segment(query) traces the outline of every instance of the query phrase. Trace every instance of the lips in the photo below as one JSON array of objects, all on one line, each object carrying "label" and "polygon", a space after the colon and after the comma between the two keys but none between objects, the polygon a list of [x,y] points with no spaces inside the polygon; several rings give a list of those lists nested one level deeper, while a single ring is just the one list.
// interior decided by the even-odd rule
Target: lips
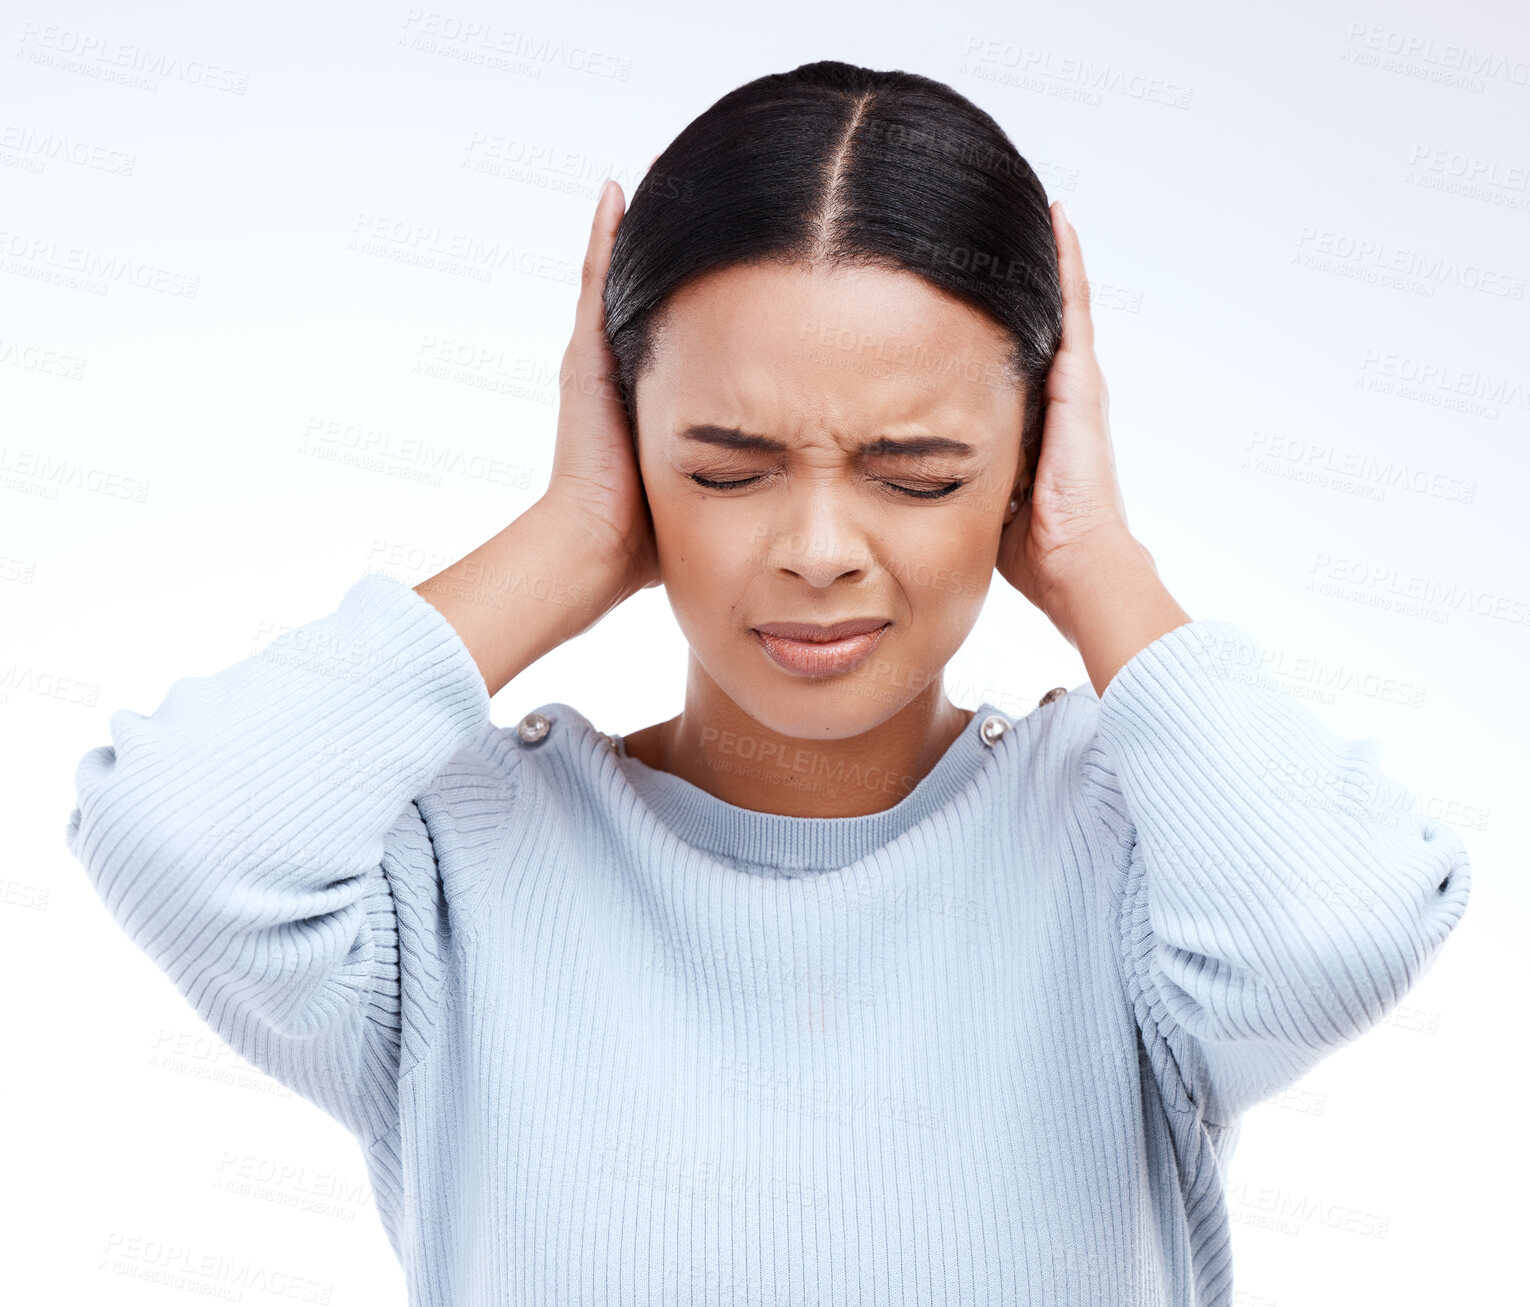
[{"label": "lips", "polygon": [[825,643],[876,631],[889,624],[888,619],[872,618],[852,618],[829,624],[781,622],[764,624],[753,628],[761,634],[801,642]]},{"label": "lips", "polygon": [[792,623],[769,623],[752,629],[752,633],[767,655],[783,670],[806,677],[823,677],[846,673],[863,661],[877,645],[891,622],[884,619],[848,619],[832,624]]}]

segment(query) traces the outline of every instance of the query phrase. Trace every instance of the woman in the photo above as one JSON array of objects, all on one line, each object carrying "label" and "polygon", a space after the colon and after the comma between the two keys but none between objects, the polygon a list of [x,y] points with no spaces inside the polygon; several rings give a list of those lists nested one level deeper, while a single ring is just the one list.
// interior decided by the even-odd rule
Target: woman
[{"label": "woman", "polygon": [[[686,1302],[1231,1303],[1225,1169],[1244,1112],[1377,1023],[1425,971],[1466,907],[1470,871],[1462,841],[1378,771],[1376,741],[1339,738],[1299,703],[1246,677],[1258,646],[1236,625],[1188,618],[1129,529],[1114,471],[1078,237],[995,122],[947,87],[920,77],[821,62],[739,87],[686,128],[638,187],[629,215],[613,185],[597,205],[570,346],[550,484],[540,500],[471,556],[413,589],[382,575],[359,579],[335,610],[215,676],[177,680],[154,715],[113,714],[112,742],[82,759],[67,839],[109,909],[225,1041],[355,1132],[414,1303]],[[488,720],[491,695],[641,588],[662,583],[691,649],[681,713],[622,739],[560,701],[499,729]],[[995,570],[1078,647],[1090,682],[1050,692],[1023,718],[950,704],[940,674],[976,619]]]}]

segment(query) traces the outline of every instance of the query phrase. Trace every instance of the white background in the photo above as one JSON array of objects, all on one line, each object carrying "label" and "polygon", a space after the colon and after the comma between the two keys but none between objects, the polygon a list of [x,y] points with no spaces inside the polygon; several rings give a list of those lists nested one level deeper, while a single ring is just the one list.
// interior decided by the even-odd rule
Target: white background
[{"label": "white background", "polygon": [[[357,576],[381,569],[415,584],[481,544],[539,496],[551,465],[558,372],[598,182],[610,172],[630,195],[652,156],[722,93],[756,76],[827,56],[944,79],[993,114],[1075,219],[1097,293],[1097,334],[1130,523],[1187,612],[1244,624],[1270,653],[1272,677],[1343,733],[1383,740],[1383,765],[1466,838],[1475,878],[1469,911],[1435,965],[1392,1018],[1249,1116],[1228,1178],[1240,1304],[1496,1302],[1524,1277],[1523,812],[1530,605],[1525,489],[1529,469],[1530,21],[1518,4],[1287,3],[1242,13],[1219,5],[880,4],[855,13],[814,3],[524,6],[82,4],[33,1],[0,9],[0,782],[7,797],[0,948],[7,1020],[4,1294],[19,1304],[200,1302],[216,1281],[171,1290],[142,1280],[170,1247],[308,1280],[334,1304],[403,1303],[403,1280],[368,1195],[360,1151],[340,1126],[233,1057],[112,922],[63,844],[76,764],[120,706],[150,713],[173,681],[247,658],[280,630],[330,612]],[[570,702],[606,731],[631,731],[679,710],[686,647],[657,588],[523,674],[493,704],[501,725],[548,701]],[[1078,655],[997,576],[980,624],[947,672],[953,700],[1027,712],[1046,689],[1087,680]],[[488,42],[525,50],[508,68],[472,62]],[[373,465],[347,462],[362,434],[385,447]],[[421,448],[475,471],[429,472]],[[221,1183],[246,1173],[268,1177],[243,1194]],[[300,1300],[245,1287],[245,1304]],[[468,361],[420,371],[439,352]]]}]

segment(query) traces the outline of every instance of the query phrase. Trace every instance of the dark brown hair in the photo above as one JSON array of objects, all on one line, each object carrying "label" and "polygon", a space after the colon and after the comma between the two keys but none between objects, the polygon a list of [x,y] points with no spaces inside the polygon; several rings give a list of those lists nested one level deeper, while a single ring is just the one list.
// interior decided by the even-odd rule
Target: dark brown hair
[{"label": "dark brown hair", "polygon": [[837,61],[820,61],[756,79],[724,95],[682,130],[636,186],[618,232],[604,291],[605,323],[631,428],[636,437],[636,385],[653,354],[664,305],[679,288],[706,273],[739,264],[773,261],[810,268],[869,264],[908,271],[986,313],[1014,342],[1007,360],[1013,380],[1027,386],[1023,444],[1038,442],[1044,415],[1044,382],[1061,339],[1062,299],[1048,201],[1038,177],[993,118],[945,83],[903,71],[877,71]]}]

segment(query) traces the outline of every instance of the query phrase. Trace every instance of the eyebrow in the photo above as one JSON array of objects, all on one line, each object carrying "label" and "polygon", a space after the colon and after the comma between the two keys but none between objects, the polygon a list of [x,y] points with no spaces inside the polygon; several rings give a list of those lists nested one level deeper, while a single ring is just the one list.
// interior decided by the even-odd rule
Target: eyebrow
[{"label": "eyebrow", "polygon": [[[861,444],[860,453],[870,456],[918,456],[937,453],[971,455],[976,452],[973,446],[949,437],[934,435],[925,435],[905,438],[879,437]],[[786,451],[788,447],[784,442],[767,436],[712,424],[692,424],[681,431],[682,438],[719,447],[740,450]]]}]

